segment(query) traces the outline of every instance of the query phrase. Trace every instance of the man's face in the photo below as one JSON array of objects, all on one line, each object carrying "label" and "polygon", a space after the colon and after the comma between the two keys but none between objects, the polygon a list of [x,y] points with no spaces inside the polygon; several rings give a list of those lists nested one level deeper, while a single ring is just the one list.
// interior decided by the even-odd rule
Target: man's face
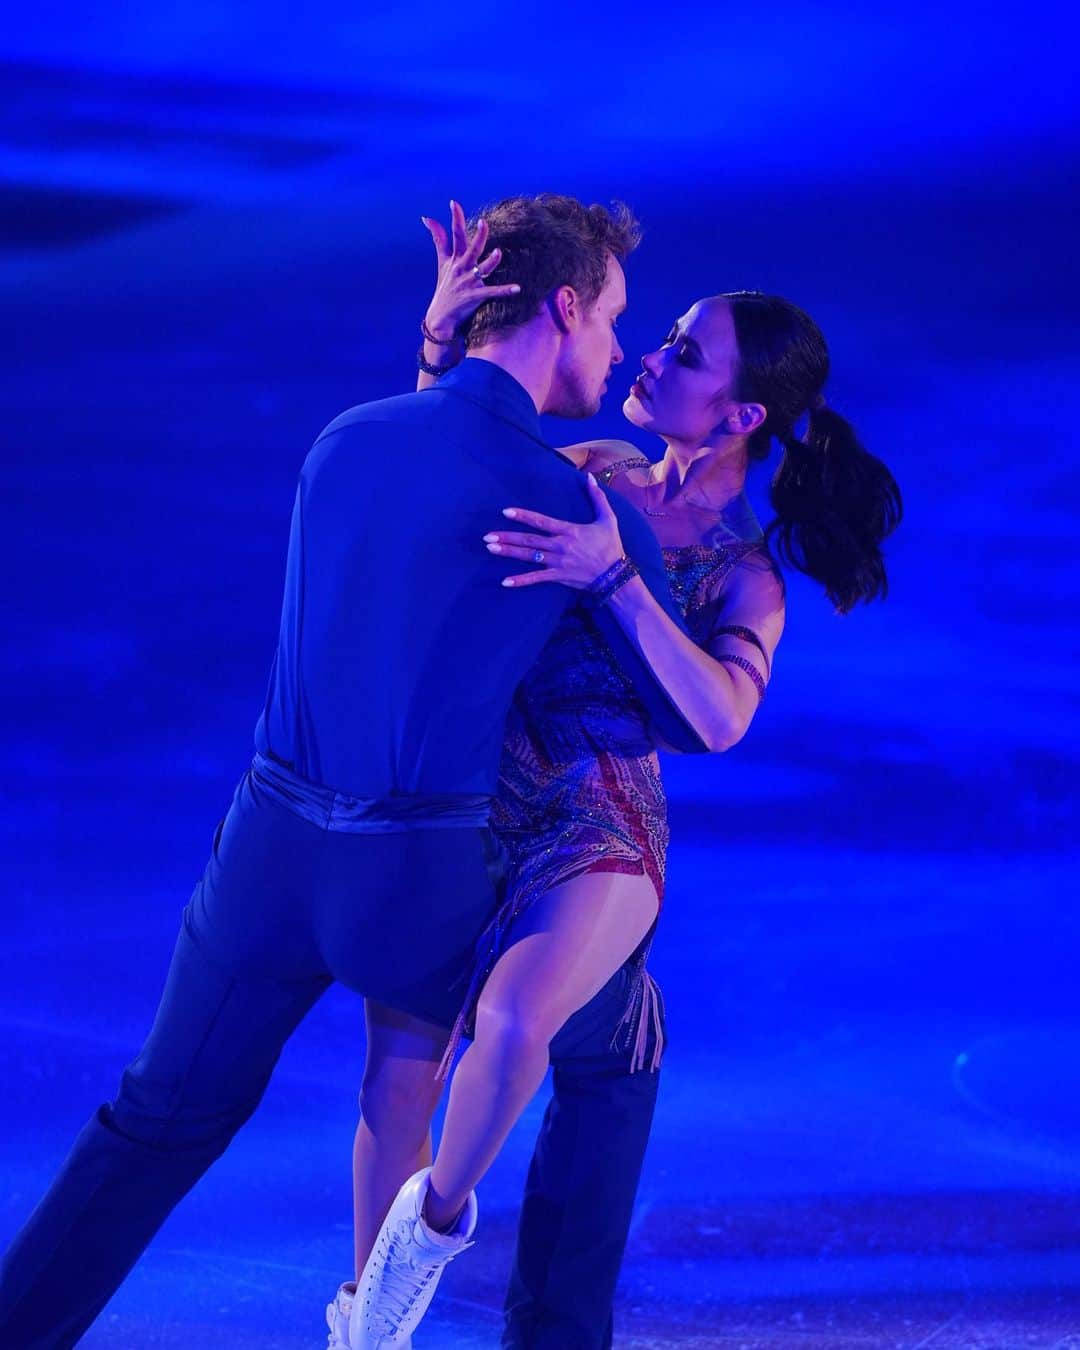
[{"label": "man's face", "polygon": [[565,418],[586,418],[594,415],[599,409],[612,367],[624,360],[615,329],[616,321],[626,307],[626,287],[623,269],[615,256],[609,255],[604,286],[594,304],[580,314],[576,327],[566,338],[557,363],[555,396],[546,410]]}]

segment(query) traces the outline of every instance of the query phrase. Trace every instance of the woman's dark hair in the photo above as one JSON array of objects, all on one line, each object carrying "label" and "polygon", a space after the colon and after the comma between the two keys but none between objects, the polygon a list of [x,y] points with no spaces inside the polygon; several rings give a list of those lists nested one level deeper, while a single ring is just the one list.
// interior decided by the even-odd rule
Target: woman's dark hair
[{"label": "woman's dark hair", "polygon": [[489,226],[488,251],[497,247],[503,251],[498,267],[487,277],[493,285],[516,283],[522,288],[517,295],[493,300],[480,306],[466,330],[469,347],[477,347],[504,330],[522,325],[534,317],[546,297],[559,286],[571,285],[588,306],[596,302],[605,282],[609,253],[622,261],[640,241],[640,226],[627,205],[614,201],[610,209],[598,204],[587,206],[572,197],[544,193],[534,197],[512,197],[486,207],[470,220],[470,231],[483,218]]},{"label": "woman's dark hair", "polygon": [[[829,372],[829,352],[819,328],[805,312],[785,299],[756,292],[737,292],[724,295],[732,314],[739,358],[733,393],[736,400],[764,405],[767,420],[750,436],[749,453],[753,459],[765,459],[773,437],[783,446],[783,456],[771,483],[770,500],[776,515],[765,534],[782,560],[823,584],[829,599],[841,613],[887,594],[887,578],[880,544],[899,524],[903,510],[899,488],[885,464],[863,448],[851,423],[824,403],[823,391]],[[808,422],[801,437],[795,426],[805,414]]]}]

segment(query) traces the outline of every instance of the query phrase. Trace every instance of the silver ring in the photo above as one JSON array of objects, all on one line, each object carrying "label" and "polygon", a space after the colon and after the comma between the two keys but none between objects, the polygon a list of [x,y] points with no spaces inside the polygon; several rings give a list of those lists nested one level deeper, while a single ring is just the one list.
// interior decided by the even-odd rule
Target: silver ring
[{"label": "silver ring", "polygon": [[475,265],[472,269],[474,276],[477,280],[482,280],[480,269],[479,265]]},{"label": "silver ring", "polygon": [[533,554],[533,561],[538,564],[543,563],[545,559],[545,555],[542,550],[536,549]]}]

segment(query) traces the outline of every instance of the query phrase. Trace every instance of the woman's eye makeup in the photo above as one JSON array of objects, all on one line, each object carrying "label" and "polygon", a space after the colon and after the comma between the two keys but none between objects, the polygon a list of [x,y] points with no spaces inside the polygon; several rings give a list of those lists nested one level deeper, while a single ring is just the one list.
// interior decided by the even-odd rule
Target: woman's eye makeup
[{"label": "woman's eye makeup", "polygon": [[[693,368],[697,363],[689,353],[689,347],[684,343],[676,356],[677,363]],[[680,341],[680,335],[676,326],[670,332],[661,345],[665,348],[671,346]]]}]

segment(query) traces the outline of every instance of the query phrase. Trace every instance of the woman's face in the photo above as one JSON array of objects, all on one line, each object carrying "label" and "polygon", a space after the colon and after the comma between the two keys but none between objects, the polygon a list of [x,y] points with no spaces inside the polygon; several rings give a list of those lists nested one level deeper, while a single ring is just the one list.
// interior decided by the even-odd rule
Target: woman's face
[{"label": "woman's face", "polygon": [[642,358],[642,372],[623,405],[624,416],[635,425],[671,440],[699,445],[707,442],[722,422],[743,406],[729,397],[739,360],[732,313],[727,301],[718,297],[699,301],[677,320],[661,347]]}]

